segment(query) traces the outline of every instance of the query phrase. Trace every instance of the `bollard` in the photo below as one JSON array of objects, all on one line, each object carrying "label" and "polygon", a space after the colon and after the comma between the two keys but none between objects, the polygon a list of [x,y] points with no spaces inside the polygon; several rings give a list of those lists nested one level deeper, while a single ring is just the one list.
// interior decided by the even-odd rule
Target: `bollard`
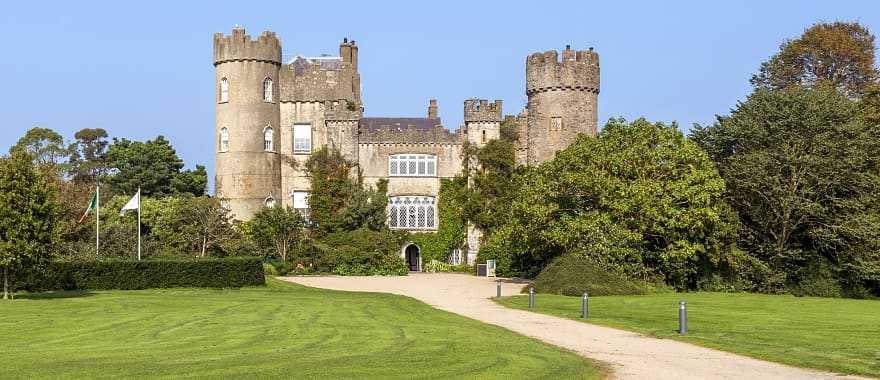
[{"label": "bollard", "polygon": [[502,293],[501,286],[501,282],[497,283],[497,289],[496,293],[497,293],[496,297],[500,298]]},{"label": "bollard", "polygon": [[687,318],[686,301],[681,300],[679,304],[679,334],[684,335],[687,331]]},{"label": "bollard", "polygon": [[535,301],[534,289],[535,288],[531,287],[529,289],[529,308],[534,308],[534,299]]},{"label": "bollard", "polygon": [[589,297],[587,292],[586,291],[583,295],[582,304],[582,317],[583,319],[587,319],[589,315]]}]

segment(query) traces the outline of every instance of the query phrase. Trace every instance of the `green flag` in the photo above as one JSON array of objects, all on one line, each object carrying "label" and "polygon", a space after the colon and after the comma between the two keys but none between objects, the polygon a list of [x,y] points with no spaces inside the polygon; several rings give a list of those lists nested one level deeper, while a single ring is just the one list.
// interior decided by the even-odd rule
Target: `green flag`
[{"label": "green flag", "polygon": [[89,213],[97,207],[97,193],[94,193],[92,197],[90,202],[87,208],[82,215],[78,222],[78,223],[82,223],[83,221]]}]

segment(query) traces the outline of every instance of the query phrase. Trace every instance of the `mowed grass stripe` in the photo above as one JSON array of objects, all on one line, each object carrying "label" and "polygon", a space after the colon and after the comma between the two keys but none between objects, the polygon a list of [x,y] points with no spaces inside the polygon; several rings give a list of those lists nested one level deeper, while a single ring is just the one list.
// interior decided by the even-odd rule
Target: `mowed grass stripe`
[{"label": "mowed grass stripe", "polygon": [[238,378],[293,377],[304,378],[505,378],[594,378],[602,375],[598,366],[576,355],[500,328],[441,311],[410,298],[386,294],[354,293],[314,289],[270,279],[268,286],[233,290],[187,289],[40,294],[0,303],[0,331],[4,344],[4,360],[0,361],[2,378],[101,378],[138,377],[161,378],[201,377]]},{"label": "mowed grass stripe", "polygon": [[[674,339],[776,362],[843,373],[880,377],[880,301],[734,293],[718,293],[700,292],[680,294],[671,293],[640,296],[607,296],[590,298],[590,323],[630,330],[651,336]],[[534,312],[581,320],[581,298],[542,294],[537,294]],[[689,332],[684,336],[678,335],[678,300],[687,300]],[[512,296],[498,300],[499,304],[528,311],[528,296]]]}]

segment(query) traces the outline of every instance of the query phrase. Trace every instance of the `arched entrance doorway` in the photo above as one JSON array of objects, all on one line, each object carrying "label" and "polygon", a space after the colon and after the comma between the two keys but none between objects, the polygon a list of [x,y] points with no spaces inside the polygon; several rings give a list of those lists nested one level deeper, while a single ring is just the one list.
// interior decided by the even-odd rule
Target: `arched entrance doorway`
[{"label": "arched entrance doorway", "polygon": [[405,261],[410,271],[420,271],[420,250],[415,244],[411,244],[405,248]]}]

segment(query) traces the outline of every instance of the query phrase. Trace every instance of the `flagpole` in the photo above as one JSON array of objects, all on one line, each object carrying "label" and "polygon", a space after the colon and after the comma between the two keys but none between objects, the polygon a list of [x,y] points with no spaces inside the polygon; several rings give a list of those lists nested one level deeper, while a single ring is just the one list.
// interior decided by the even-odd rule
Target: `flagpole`
[{"label": "flagpole", "polygon": [[137,195],[138,197],[138,226],[137,230],[138,236],[138,259],[140,262],[141,258],[141,190],[139,186]]},{"label": "flagpole", "polygon": [[96,184],[96,256],[100,256],[100,240],[99,236],[100,230],[100,186]]}]

